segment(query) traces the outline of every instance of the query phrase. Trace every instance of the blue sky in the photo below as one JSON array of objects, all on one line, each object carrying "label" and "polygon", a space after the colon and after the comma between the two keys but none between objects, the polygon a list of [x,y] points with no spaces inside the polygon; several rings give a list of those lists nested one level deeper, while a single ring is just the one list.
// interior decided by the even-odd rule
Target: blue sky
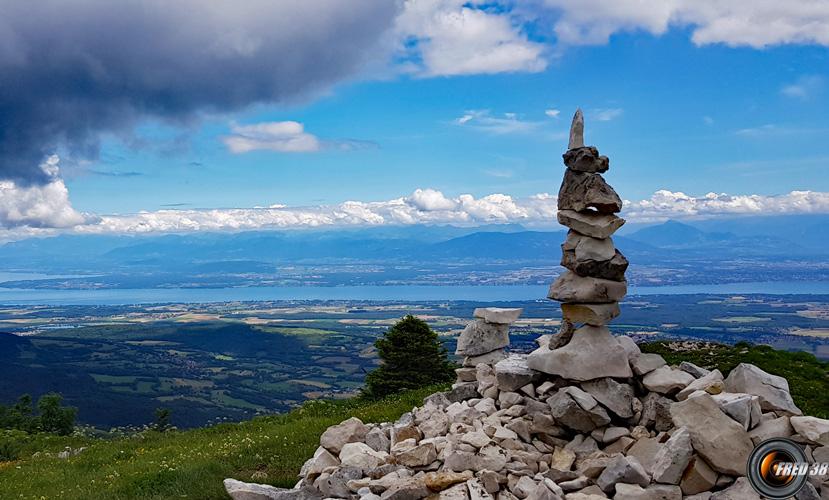
[{"label": "blue sky", "polygon": [[[790,31],[771,25],[778,12],[764,3],[732,2],[742,10],[710,13],[690,7],[660,14],[641,12],[643,3],[592,1],[596,19],[582,19],[569,1],[487,3],[412,0],[400,4],[391,33],[358,55],[351,69],[286,99],[256,97],[216,110],[206,101],[184,116],[143,111],[128,123],[92,130],[101,145],[96,154],[86,156],[57,143],[60,173],[52,179],[69,192],[65,200],[51,203],[62,215],[55,227],[95,226],[104,216],[145,211],[250,208],[275,206],[311,207],[314,213],[350,200],[366,203],[408,198],[416,210],[432,212],[438,209],[413,200],[416,189],[439,192],[438,207],[450,212],[464,205],[457,197],[468,193],[475,201],[496,193],[521,201],[544,192],[554,197],[559,187],[569,119],[578,106],[585,111],[587,141],[612,159],[606,178],[627,201],[651,200],[643,212],[654,208],[653,194],[661,190],[689,195],[696,208],[688,216],[705,215],[704,198],[708,192],[772,198],[761,207],[786,212],[803,209],[829,211],[829,145],[824,139],[829,131],[829,53],[822,33],[829,28],[829,14],[819,20],[804,2],[790,2]],[[41,231],[51,225],[12,218],[6,214],[6,229]],[[717,19],[729,14],[748,23],[723,30]],[[245,85],[245,73],[227,81],[227,93]],[[452,15],[478,15],[447,26],[438,21]],[[453,222],[453,217],[416,216],[416,221]],[[19,181],[5,193],[6,202],[24,189]],[[793,191],[812,191],[813,197],[783,199]],[[798,23],[814,27],[815,35],[795,31]],[[683,207],[666,210],[666,216],[683,215]],[[67,210],[83,216],[65,224]],[[488,29],[476,31],[473,20]],[[468,221],[487,222],[485,215]]]},{"label": "blue sky", "polygon": [[[334,86],[330,94],[297,106],[270,106],[206,123],[196,130],[192,150],[166,157],[112,146],[104,151],[119,159],[100,166],[113,171],[142,173],[140,177],[80,176],[68,182],[76,208],[101,212],[135,211],[182,203],[200,207],[226,207],[283,204],[302,205],[358,200],[382,200],[409,194],[417,187],[433,187],[448,195],[505,192],[518,196],[556,191],[562,175],[560,156],[566,148],[566,134],[573,111],[580,105],[586,112],[588,141],[610,156],[613,165],[607,177],[625,198],[640,199],[662,188],[700,195],[709,192],[781,194],[795,189],[829,191],[829,143],[820,139],[829,133],[829,93],[819,69],[829,68],[825,47],[782,47],[763,50],[694,46],[683,32],[657,37],[647,34],[616,36],[607,46],[570,48],[544,72],[429,78],[402,77],[383,81],[365,81]],[[222,142],[232,120],[242,124],[294,120],[319,138],[364,140],[375,144],[359,150],[306,153],[255,152],[231,154]],[[488,110],[493,118],[514,112],[520,121],[534,123],[529,130],[498,132],[455,122],[469,110]],[[783,89],[812,78],[821,82],[801,96],[784,94]],[[599,110],[620,110],[606,121],[598,120]],[[557,119],[544,115],[549,108],[561,111]],[[124,200],[125,188],[135,194]]]}]

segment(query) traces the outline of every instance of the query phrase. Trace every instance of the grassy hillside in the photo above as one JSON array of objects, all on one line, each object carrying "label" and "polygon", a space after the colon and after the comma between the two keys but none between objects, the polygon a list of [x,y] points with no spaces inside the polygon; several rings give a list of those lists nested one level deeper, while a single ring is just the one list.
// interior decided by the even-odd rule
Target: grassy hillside
[{"label": "grassy hillside", "polygon": [[[318,445],[320,435],[328,427],[352,416],[371,422],[395,420],[399,415],[422,403],[421,399],[441,388],[431,388],[411,392],[374,402],[355,400],[331,402],[311,402],[285,415],[258,418],[238,424],[225,424],[203,429],[165,433],[150,432],[138,437],[110,441],[50,436],[33,436],[24,443],[21,456],[27,458],[14,462],[0,462],[0,497],[7,499],[162,499],[179,498],[210,499],[227,498],[222,485],[222,478],[231,477],[241,480],[263,482],[285,487],[294,486],[301,464],[310,457]],[[54,453],[63,450],[65,446],[87,446],[86,450],[74,457],[65,460],[43,455],[31,457],[37,449]]]},{"label": "grassy hillside", "polygon": [[[79,437],[29,436],[22,442],[15,436],[21,460],[13,462],[0,462],[0,497],[12,499],[113,499],[226,498],[221,481],[226,477],[292,487],[301,465],[313,452],[324,429],[351,416],[374,422],[394,420],[438,388],[431,388],[412,392],[376,402],[353,400],[334,402],[312,402],[286,415],[260,418],[237,424],[225,424],[209,428],[163,434],[151,432],[138,437],[105,441]],[[645,351],[661,353],[672,365],[685,360],[710,368],[718,367],[725,374],[740,362],[749,362],[788,379],[795,402],[808,414],[829,418],[829,392],[828,365],[808,354],[777,351],[767,347],[741,344],[731,347],[713,344],[657,342],[642,346]],[[64,460],[44,455],[31,457],[37,451],[59,452],[66,446],[86,446],[87,450],[74,457]],[[0,433],[0,447],[12,437]]]}]

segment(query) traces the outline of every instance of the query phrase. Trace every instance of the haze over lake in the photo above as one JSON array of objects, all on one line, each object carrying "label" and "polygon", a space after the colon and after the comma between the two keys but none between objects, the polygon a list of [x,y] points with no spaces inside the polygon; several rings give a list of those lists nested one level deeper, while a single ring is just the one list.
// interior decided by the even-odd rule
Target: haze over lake
[{"label": "haze over lake", "polygon": [[[0,289],[0,304],[88,305],[93,304],[111,305],[177,302],[188,303],[275,300],[438,300],[505,301],[545,299],[548,287],[537,285],[499,286],[403,286],[271,287],[135,289],[76,290],[22,289]],[[829,294],[829,282],[765,282],[685,285],[654,287],[629,287],[629,295],[720,294]]]}]

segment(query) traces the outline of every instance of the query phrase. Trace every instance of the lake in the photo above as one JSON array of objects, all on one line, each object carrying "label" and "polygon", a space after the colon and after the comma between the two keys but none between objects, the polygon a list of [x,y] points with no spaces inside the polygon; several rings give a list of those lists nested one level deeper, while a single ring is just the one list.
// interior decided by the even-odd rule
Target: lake
[{"label": "lake", "polygon": [[[488,286],[465,286],[350,286],[328,287],[258,287],[207,289],[188,289],[180,288],[156,289],[61,290],[0,289],[0,304],[17,305],[108,305],[162,303],[169,302],[196,303],[237,301],[296,300],[402,300],[408,301],[465,300],[480,302],[495,301],[522,301],[546,298],[547,286],[538,285]],[[768,282],[647,287],[629,287],[629,295],[690,294],[829,294],[829,282],[805,282]]]}]

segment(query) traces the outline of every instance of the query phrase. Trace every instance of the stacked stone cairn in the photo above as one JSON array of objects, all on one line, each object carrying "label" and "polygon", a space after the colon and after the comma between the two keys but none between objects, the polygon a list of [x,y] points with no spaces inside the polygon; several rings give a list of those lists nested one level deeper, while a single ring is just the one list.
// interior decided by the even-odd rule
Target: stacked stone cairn
[{"label": "stacked stone cairn", "polygon": [[[606,247],[614,227],[622,225],[613,214],[617,204],[608,207],[598,198],[584,194],[584,203],[567,202],[559,217],[574,229],[565,246],[565,260],[571,271],[553,284],[550,297],[562,301],[566,325],[558,335],[539,337],[539,349],[528,355],[507,354],[509,324],[518,319],[521,309],[477,309],[475,318],[458,337],[458,353],[464,357],[457,382],[450,391],[433,394],[393,423],[365,423],[354,417],[327,429],[320,438],[320,445],[301,469],[297,485],[292,490],[225,479],[226,491],[236,500],[344,498],[366,500],[573,500],[760,500],[745,477],[747,458],[755,445],[771,437],[788,437],[801,445],[810,459],[819,462],[829,461],[829,421],[803,415],[791,398],[787,381],[750,364],[740,364],[727,375],[686,362],[670,367],[659,354],[642,353],[631,337],[612,337],[604,325],[618,313],[616,302],[624,296],[623,257],[615,251],[609,260],[607,248],[599,258],[579,258],[578,244]],[[595,174],[606,169],[607,161],[592,148],[583,148],[577,135],[564,159],[568,166],[585,163],[593,166],[567,172]],[[829,500],[829,476],[812,476],[796,498],[800,500]],[[594,213],[583,211],[588,204],[603,206]],[[601,178],[591,178],[589,185],[602,186]],[[578,133],[582,122],[578,112],[574,127]],[[565,179],[566,192],[576,191]]]},{"label": "stacked stone cairn", "polygon": [[559,334],[542,343],[539,349],[530,354],[527,361],[530,368],[546,373],[580,381],[603,377],[629,378],[632,373],[621,345],[611,334],[606,324],[621,313],[618,302],[626,295],[625,273],[629,261],[615,248],[611,235],[624,224],[625,220],[615,215],[622,210],[622,200],[601,175],[610,168],[607,156],[600,156],[596,147],[584,145],[584,122],[581,110],[577,110],[572,123],[568,150],[563,156],[566,169],[558,197],[558,222],[570,228],[562,247],[561,265],[567,269],[550,287],[548,298],[562,302],[562,322]]},{"label": "stacked stone cairn", "polygon": [[497,389],[493,384],[488,387],[479,387],[477,369],[478,365],[490,365],[511,366],[515,365],[514,360],[523,359],[514,355],[510,361],[505,349],[509,344],[509,326],[518,319],[524,309],[518,308],[476,308],[473,314],[475,319],[467,325],[458,337],[455,355],[462,356],[462,367],[456,369],[457,381],[452,387],[452,397],[468,396],[477,397],[479,390],[488,395],[497,395]]}]

